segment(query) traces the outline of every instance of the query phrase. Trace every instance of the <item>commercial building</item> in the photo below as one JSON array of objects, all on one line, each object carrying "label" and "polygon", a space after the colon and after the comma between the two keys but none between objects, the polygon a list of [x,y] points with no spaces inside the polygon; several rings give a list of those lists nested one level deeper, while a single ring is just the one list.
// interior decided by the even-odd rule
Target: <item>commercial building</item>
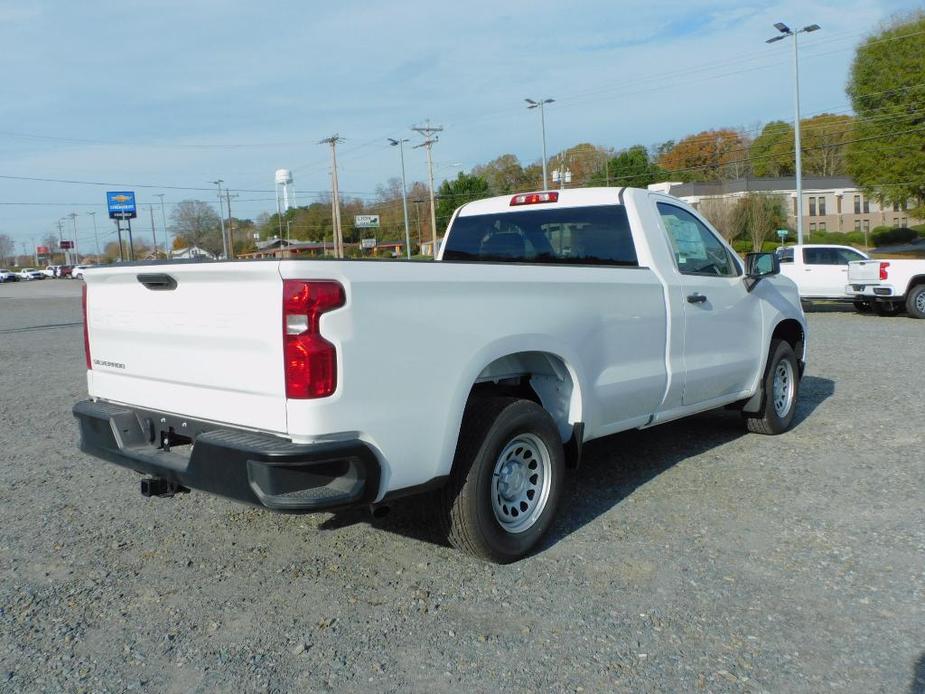
[{"label": "commercial building", "polygon": [[[849,177],[835,176],[827,177],[803,176],[803,231],[811,233],[815,231],[840,232],[862,231],[867,232],[879,226],[904,227],[921,224],[925,221],[910,215],[908,209],[913,207],[913,203],[880,205],[876,200],[868,197]],[[706,199],[735,199],[754,192],[781,196],[786,200],[789,227],[796,228],[797,200],[794,177],[768,178],[751,178],[745,177],[726,181],[708,182],[666,182],[649,185],[649,189],[668,193],[687,202],[696,208]]]}]

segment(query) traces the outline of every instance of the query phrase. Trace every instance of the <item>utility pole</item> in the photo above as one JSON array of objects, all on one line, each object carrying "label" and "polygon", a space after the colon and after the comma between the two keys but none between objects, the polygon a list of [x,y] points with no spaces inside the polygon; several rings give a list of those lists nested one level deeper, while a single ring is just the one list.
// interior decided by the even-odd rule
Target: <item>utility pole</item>
[{"label": "utility pole", "polygon": [[331,148],[332,160],[332,167],[331,171],[332,179],[332,218],[334,229],[335,258],[344,258],[344,247],[341,221],[336,154],[336,144],[344,140],[338,134],[333,135],[333,136],[320,140],[318,144],[329,144]]},{"label": "utility pole", "polygon": [[421,135],[425,140],[421,143],[413,148],[426,148],[429,177],[429,187],[431,212],[432,236],[432,255],[436,259],[437,251],[437,237],[434,184],[432,157],[432,146],[440,137],[436,134],[443,130],[443,127],[431,126],[428,121],[425,125],[410,128]]},{"label": "utility pole", "polygon": [[403,150],[403,144],[409,141],[406,139],[400,139],[396,140],[392,138],[388,138],[389,143],[393,146],[398,146],[400,151],[401,160],[402,182],[402,196],[406,245],[406,255],[409,260],[411,257],[410,236],[407,197],[407,191],[405,169]]},{"label": "utility pole", "polygon": [[91,216],[93,221],[93,225],[95,244],[96,248],[97,262],[98,264],[100,261],[101,251],[100,247],[96,221],[95,214],[96,216],[96,211],[91,211],[86,213]]},{"label": "utility pole", "polygon": [[67,216],[72,220],[74,228],[74,239],[73,244],[74,256],[79,263],[78,225],[77,220],[78,216],[76,212],[72,212]]},{"label": "utility pole", "polygon": [[231,197],[238,197],[238,194],[231,195],[229,190],[226,188],[225,192],[228,215],[228,229],[229,243],[228,245],[230,256],[233,260],[234,256],[234,250],[233,245],[234,241],[233,234],[233,220],[231,212]]},{"label": "utility pole", "polygon": [[543,159],[542,163],[543,177],[543,189],[548,190],[547,162],[545,124],[544,109],[544,104],[552,103],[556,100],[550,98],[538,99],[540,100],[526,99],[528,111],[539,107],[541,124],[542,148],[542,153]]},{"label": "utility pole", "polygon": [[162,217],[162,222],[164,233],[164,244],[165,258],[169,258],[170,254],[168,246],[168,240],[169,236],[167,228],[165,209],[164,200],[165,194],[162,193],[155,196],[160,198],[160,202]]},{"label": "utility pole", "polygon": [[228,252],[227,241],[225,232],[224,217],[224,209],[223,205],[221,184],[224,182],[222,178],[212,182],[218,186],[218,197],[220,208],[220,228],[223,246],[223,256],[226,260],[228,257]]},{"label": "utility pole", "polygon": [[420,212],[420,206],[424,203],[424,199],[415,199],[413,201],[415,205],[419,248],[422,244],[422,232]]},{"label": "utility pole", "polygon": [[793,61],[795,118],[794,124],[795,146],[795,176],[796,200],[797,244],[803,245],[803,221],[801,142],[799,73],[798,52],[798,34],[818,31],[820,26],[816,24],[809,25],[795,31],[782,22],[778,22],[773,26],[781,33],[767,40],[766,43],[773,43],[789,36],[793,38]]},{"label": "utility pole", "polygon": [[[61,248],[63,241],[63,220],[67,218],[62,217],[57,221],[57,225],[59,237],[59,250],[61,250],[65,257],[65,264],[67,264],[66,250]],[[54,253],[50,254],[53,258]]]},{"label": "utility pole", "polygon": [[149,205],[150,220],[151,226],[153,247],[154,259],[157,260],[157,250],[158,252],[156,237],[156,233],[154,219],[153,205]]}]

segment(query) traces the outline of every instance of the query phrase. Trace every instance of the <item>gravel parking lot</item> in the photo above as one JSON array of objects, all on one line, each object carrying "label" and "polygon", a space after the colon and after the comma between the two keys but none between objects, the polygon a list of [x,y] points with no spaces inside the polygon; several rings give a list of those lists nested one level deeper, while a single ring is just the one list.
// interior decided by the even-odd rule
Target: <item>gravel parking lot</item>
[{"label": "gravel parking lot", "polygon": [[647,431],[622,434],[590,445],[582,469],[571,477],[552,536],[537,555],[506,568],[478,562],[438,543],[419,504],[406,502],[380,522],[361,512],[284,517],[194,492],[171,500],[142,499],[137,474],[80,455],[70,406],[85,394],[78,280],[0,284],[0,691],[178,691],[253,690],[779,691],[924,692],[925,688],[925,375],[925,320],[874,318],[836,309],[811,313],[810,365],[794,430],[780,437],[747,436],[736,414],[720,411]]}]

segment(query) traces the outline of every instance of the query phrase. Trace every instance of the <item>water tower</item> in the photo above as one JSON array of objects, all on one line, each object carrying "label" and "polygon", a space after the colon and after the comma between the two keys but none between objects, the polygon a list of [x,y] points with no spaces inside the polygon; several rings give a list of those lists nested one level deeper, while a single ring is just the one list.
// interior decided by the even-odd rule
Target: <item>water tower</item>
[{"label": "water tower", "polygon": [[280,211],[280,204],[279,187],[282,186],[282,206],[281,211],[284,212],[290,208],[289,191],[289,186],[293,183],[293,179],[291,171],[287,169],[278,169],[275,173],[275,180],[277,188],[277,203],[278,211]]}]

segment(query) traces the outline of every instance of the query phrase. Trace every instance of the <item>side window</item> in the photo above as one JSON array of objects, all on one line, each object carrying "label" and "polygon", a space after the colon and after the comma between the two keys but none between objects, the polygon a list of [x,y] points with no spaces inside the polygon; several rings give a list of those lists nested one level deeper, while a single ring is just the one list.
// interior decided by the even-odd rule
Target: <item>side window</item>
[{"label": "side window", "polygon": [[846,264],[847,261],[843,260],[839,249],[827,247],[803,248],[804,263],[808,265],[839,265]]},{"label": "side window", "polygon": [[780,263],[793,263],[794,261],[793,248],[784,248],[777,251]]},{"label": "side window", "polygon": [[859,261],[868,259],[864,255],[859,252],[847,249],[836,249],[840,260],[840,264],[845,265],[853,261]]},{"label": "side window", "polygon": [[733,277],[739,275],[739,266],[731,257],[725,247],[702,222],[685,210],[670,204],[658,202],[657,207],[666,228],[679,271],[683,274],[704,275],[726,277]]}]

